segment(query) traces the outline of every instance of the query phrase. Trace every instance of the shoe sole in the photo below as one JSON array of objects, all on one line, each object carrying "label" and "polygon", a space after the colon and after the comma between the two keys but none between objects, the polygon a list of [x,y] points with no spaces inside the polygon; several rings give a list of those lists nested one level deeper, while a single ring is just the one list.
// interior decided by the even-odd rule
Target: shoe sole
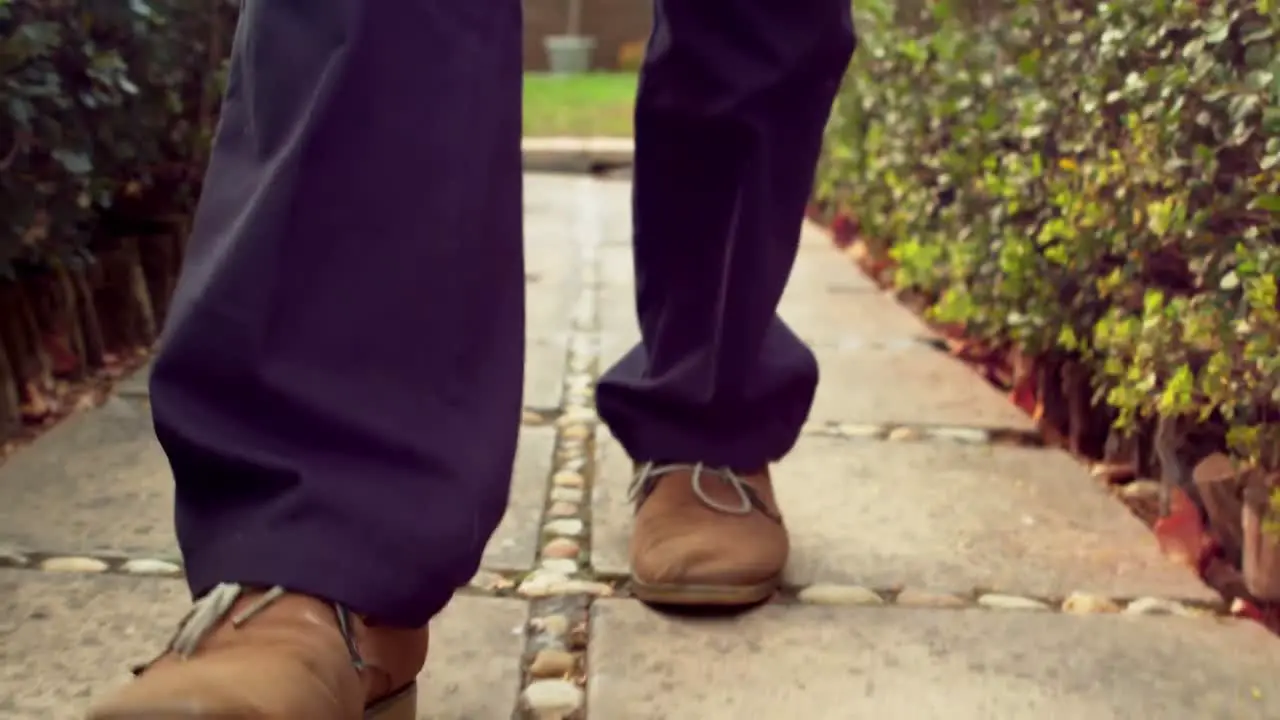
[{"label": "shoe sole", "polygon": [[751,585],[710,585],[647,583],[631,576],[631,592],[634,597],[642,602],[658,605],[697,606],[721,606],[725,607],[746,606],[758,604],[768,599],[777,591],[781,584],[779,579]]},{"label": "shoe sole", "polygon": [[[366,708],[362,720],[415,720],[417,715],[417,683],[413,683]],[[249,716],[241,714],[213,714],[201,712],[187,712],[168,710],[143,710],[135,711],[112,712],[107,714],[94,714],[89,716],[90,720],[246,720]]]},{"label": "shoe sole", "polygon": [[415,682],[366,708],[363,720],[416,720],[417,714],[417,686]]}]

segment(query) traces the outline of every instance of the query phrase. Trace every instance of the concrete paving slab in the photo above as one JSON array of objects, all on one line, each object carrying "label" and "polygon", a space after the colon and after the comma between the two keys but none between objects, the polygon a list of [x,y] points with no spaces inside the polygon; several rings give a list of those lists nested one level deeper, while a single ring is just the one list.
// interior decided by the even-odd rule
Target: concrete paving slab
[{"label": "concrete paving slab", "polygon": [[[91,699],[128,680],[129,666],[152,657],[167,640],[189,605],[186,586],[178,581],[110,576],[58,575],[19,570],[0,570],[0,716],[8,720],[79,720]],[[519,688],[523,625],[528,611],[521,601],[461,596],[432,623],[431,657],[421,679],[418,720],[483,720],[511,718]]]},{"label": "concrete paving slab", "polygon": [[572,305],[581,290],[580,253],[582,199],[591,189],[589,179],[552,175],[526,174],[524,202],[524,244],[526,311],[526,336],[533,339],[562,338],[568,334]]},{"label": "concrete paving slab", "polygon": [[906,424],[1034,431],[1033,422],[1001,394],[961,362],[937,350],[917,344],[912,346],[872,347],[847,344],[839,347],[819,347],[815,349],[821,370],[821,379],[810,418],[812,422],[847,422],[861,424]]},{"label": "concrete paving slab", "polygon": [[[621,245],[605,245],[599,250],[600,280],[605,287],[615,288],[622,293],[634,294],[634,261],[632,245],[628,241]],[[619,223],[610,223],[608,227],[614,227]],[[618,238],[625,241],[627,236],[622,236]]]},{"label": "concrete paving slab", "polygon": [[172,482],[167,461],[154,436],[148,404],[136,399],[112,397],[100,407],[67,419],[0,465],[0,539],[28,550],[89,554],[114,553],[140,557],[167,558],[178,556],[173,531]]},{"label": "concrete paving slab", "polygon": [[1058,615],[1005,612],[772,606],[734,620],[682,620],[661,616],[632,601],[599,601],[593,608],[588,707],[593,717],[635,720],[736,720],[743,718],[970,720],[1051,718],[1055,720],[1248,720],[1280,717],[1280,696],[1273,677],[1280,662],[1280,645],[1254,625],[1181,618]]},{"label": "concrete paving slab", "polygon": [[600,275],[601,284],[598,307],[600,328],[599,332],[602,364],[605,369],[617,360],[634,345],[640,341],[640,333],[636,313],[632,250],[630,244],[624,241],[614,245],[607,245],[600,250]]},{"label": "concrete paving slab", "polygon": [[874,290],[863,290],[832,284],[818,289],[790,291],[783,297],[779,307],[779,314],[795,334],[815,348],[834,347],[844,351],[881,348],[900,349],[920,344],[934,335],[922,321],[893,298]]},{"label": "concrete paving slab", "polygon": [[855,292],[880,292],[879,288],[847,257],[832,245],[823,242],[819,244],[807,239],[812,233],[807,225],[801,234],[802,242],[789,279],[787,293],[799,296],[816,291],[823,294],[833,291],[846,293]]},{"label": "concrete paving slab", "polygon": [[149,398],[149,384],[152,367],[152,361],[147,361],[144,365],[118,382],[115,388],[116,395],[131,398]]},{"label": "concrete paving slab", "polygon": [[[776,489],[792,535],[792,552],[787,572],[787,583],[799,586],[828,583],[955,592],[990,591],[1061,599],[1077,590],[1124,598],[1155,596],[1209,602],[1218,597],[1188,571],[1161,556],[1149,532],[1122,505],[1105,494],[1077,461],[1058,451],[954,444],[853,441],[807,436],[775,471]],[[618,576],[629,572],[627,549],[633,513],[625,497],[632,467],[616,442],[602,432],[599,442],[600,462],[593,491],[592,562],[597,571]]]},{"label": "concrete paving slab", "polygon": [[1150,532],[1095,481],[1077,460],[1058,450],[992,446],[969,446],[946,442],[918,443],[856,441],[806,436],[776,471],[777,491],[792,532],[793,546],[787,577],[791,584],[846,583],[885,588],[899,586],[965,592],[980,589],[1011,594],[1061,598],[1077,591],[1127,598],[1153,596],[1212,602],[1218,597],[1189,571],[1162,556]]},{"label": "concrete paving slab", "polygon": [[510,599],[458,596],[431,625],[431,648],[426,668],[421,676],[417,720],[509,720],[513,715],[521,685],[521,657],[524,645],[524,628],[529,615],[526,602]]},{"label": "concrete paving slab", "polygon": [[806,218],[802,224],[801,240],[800,247],[802,251],[813,249],[830,250],[834,248],[833,238],[829,230],[821,225]]},{"label": "concrete paving slab", "polygon": [[524,385],[522,403],[524,407],[545,410],[560,408],[562,401],[566,370],[567,348],[567,332],[559,337],[531,337],[526,340],[525,350]]},{"label": "concrete paving slab", "polygon": [[552,465],[555,442],[555,429],[550,427],[522,428],[518,447],[514,477],[511,487],[507,509],[497,530],[487,545],[482,558],[482,566],[488,569],[522,571],[532,569],[537,556],[541,522]]},{"label": "concrete paving slab", "polygon": [[131,666],[149,660],[165,645],[189,605],[187,586],[179,581],[94,575],[57,575],[25,570],[0,570],[0,716],[8,720],[80,720],[90,701],[127,679]]},{"label": "concrete paving slab", "polygon": [[601,225],[599,231],[600,235],[599,240],[603,248],[622,247],[629,253],[631,244],[633,226],[631,216],[632,185],[629,178],[615,174],[612,178],[606,177],[596,179],[596,199],[599,204]]},{"label": "concrete paving slab", "polygon": [[[102,554],[157,558],[176,558],[178,553],[172,527],[172,482],[165,456],[154,438],[149,411],[145,403],[116,396],[99,408],[68,419],[0,466],[0,546],[13,546],[20,549],[73,554]],[[483,562],[495,569],[530,569],[536,556],[538,531],[554,444],[553,428],[523,428],[508,512],[486,551]]]}]

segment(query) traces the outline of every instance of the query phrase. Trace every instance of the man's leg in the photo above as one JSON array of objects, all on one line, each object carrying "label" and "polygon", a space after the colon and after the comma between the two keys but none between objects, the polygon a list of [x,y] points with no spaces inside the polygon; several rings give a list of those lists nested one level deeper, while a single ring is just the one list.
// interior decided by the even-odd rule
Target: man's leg
[{"label": "man's leg", "polygon": [[[411,682],[425,655],[425,624],[471,576],[505,507],[519,424],[523,357],[523,279],[520,156],[521,11],[519,0],[451,0],[447,2],[364,2],[360,0],[245,0],[235,41],[225,105],[188,254],[151,384],[156,430],[176,475],[176,526],[193,593],[204,600],[170,653],[93,716],[104,718],[288,717],[327,720],[359,718],[362,706]],[[229,617],[262,602],[268,606],[233,629]]]},{"label": "man's leg", "polygon": [[792,448],[810,408],[817,382],[816,358],[775,314],[794,260],[825,122],[855,44],[849,0],[762,2],[755,0],[656,0],[655,25],[642,75],[636,114],[634,237],[638,312],[643,341],[604,375],[597,392],[600,414],[623,447],[642,466],[636,487],[638,507],[631,563],[637,594],[653,601],[738,604],[765,598],[775,589],[789,550],[766,468]]}]

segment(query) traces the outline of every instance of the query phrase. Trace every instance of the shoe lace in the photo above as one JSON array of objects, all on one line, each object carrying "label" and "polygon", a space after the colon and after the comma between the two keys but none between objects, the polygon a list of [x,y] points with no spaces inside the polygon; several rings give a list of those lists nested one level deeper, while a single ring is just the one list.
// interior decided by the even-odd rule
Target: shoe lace
[{"label": "shoe lace", "polygon": [[[190,658],[200,647],[212,631],[221,625],[247,588],[237,583],[220,583],[194,602],[179,624],[178,628],[168,643],[164,654],[172,653],[182,658]],[[288,592],[280,585],[269,589],[247,606],[230,617],[229,624],[234,629],[240,628]],[[364,662],[356,646],[350,612],[342,605],[334,603],[339,629],[356,669],[364,668]],[[134,670],[140,672],[153,663],[153,661]]]},{"label": "shoe lace", "polygon": [[[777,521],[777,514],[762,501],[758,492],[745,477],[727,467],[712,467],[702,463],[678,463],[660,464],[653,462],[647,462],[639,467],[628,489],[628,498],[638,506],[650,495],[660,479],[674,472],[689,472],[693,492],[700,502],[711,509],[728,514],[746,516],[757,510]],[[726,504],[711,496],[703,483],[710,480],[719,482],[731,489],[738,500],[733,504]]]}]

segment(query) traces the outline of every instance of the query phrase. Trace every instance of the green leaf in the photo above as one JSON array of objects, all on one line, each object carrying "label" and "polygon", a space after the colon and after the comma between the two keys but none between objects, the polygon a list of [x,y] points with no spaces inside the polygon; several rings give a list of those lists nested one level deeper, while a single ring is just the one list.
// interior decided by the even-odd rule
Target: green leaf
[{"label": "green leaf", "polygon": [[87,174],[93,170],[93,165],[88,155],[83,153],[64,149],[58,149],[51,152],[52,157],[59,162],[66,171],[75,175],[83,175]]},{"label": "green leaf", "polygon": [[1275,213],[1280,213],[1280,195],[1273,194],[1257,196],[1250,204],[1250,209],[1257,209]]}]

